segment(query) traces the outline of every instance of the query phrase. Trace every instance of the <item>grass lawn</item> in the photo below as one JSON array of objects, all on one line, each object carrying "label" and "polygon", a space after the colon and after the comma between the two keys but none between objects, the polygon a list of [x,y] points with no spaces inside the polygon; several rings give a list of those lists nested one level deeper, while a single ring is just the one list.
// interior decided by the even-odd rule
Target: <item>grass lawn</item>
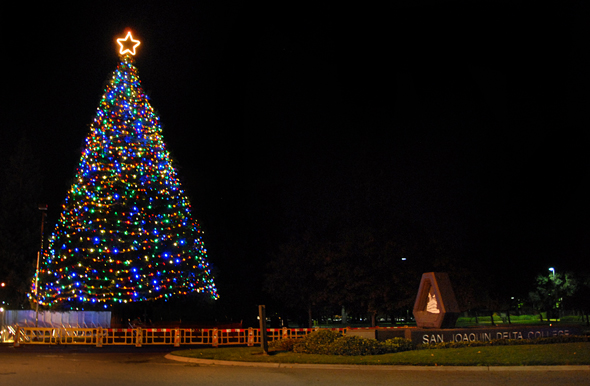
[{"label": "grass lawn", "polygon": [[392,365],[447,366],[504,366],[549,365],[590,365],[590,342],[582,343],[569,343],[505,346],[470,347],[451,349],[429,349],[408,351],[399,353],[368,356],[341,356],[300,354],[289,352],[271,352],[268,356],[262,355],[261,347],[204,348],[176,351],[171,354],[175,355],[195,358],[234,361],[296,363],[331,364]]}]

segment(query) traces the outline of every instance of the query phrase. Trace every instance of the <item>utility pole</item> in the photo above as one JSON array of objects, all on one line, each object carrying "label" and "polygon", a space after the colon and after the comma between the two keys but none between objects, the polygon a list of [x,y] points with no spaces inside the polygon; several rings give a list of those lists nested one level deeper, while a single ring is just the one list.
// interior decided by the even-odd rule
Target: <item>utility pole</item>
[{"label": "utility pole", "polygon": [[267,336],[266,319],[265,305],[259,305],[259,313],[261,344],[262,350],[263,348],[263,353],[264,355],[268,355],[268,340]]},{"label": "utility pole", "polygon": [[41,231],[41,238],[40,249],[37,253],[36,271],[35,278],[35,290],[36,310],[35,327],[38,327],[39,300],[38,288],[39,282],[39,272],[40,256],[42,255],[44,247],[44,225],[46,217],[47,205],[42,204],[37,208],[42,212]]}]

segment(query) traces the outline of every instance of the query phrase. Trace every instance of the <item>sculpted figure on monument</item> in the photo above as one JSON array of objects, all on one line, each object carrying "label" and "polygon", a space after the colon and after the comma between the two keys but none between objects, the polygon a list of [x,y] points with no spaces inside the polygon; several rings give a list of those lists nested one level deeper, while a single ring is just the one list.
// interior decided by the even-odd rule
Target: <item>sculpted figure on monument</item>
[{"label": "sculpted figure on monument", "polygon": [[428,295],[428,300],[427,304],[426,311],[430,313],[436,313],[436,314],[440,313],[440,309],[439,311],[436,295],[432,292],[432,288]]}]

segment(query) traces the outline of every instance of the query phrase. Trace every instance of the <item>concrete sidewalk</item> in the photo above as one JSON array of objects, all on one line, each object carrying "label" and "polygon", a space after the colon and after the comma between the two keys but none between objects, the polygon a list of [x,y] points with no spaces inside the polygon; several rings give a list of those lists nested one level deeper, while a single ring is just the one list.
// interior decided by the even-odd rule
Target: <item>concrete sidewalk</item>
[{"label": "concrete sidewalk", "polygon": [[171,354],[167,354],[165,358],[171,360],[206,365],[232,366],[253,367],[278,368],[330,369],[353,370],[375,370],[398,371],[463,371],[467,372],[476,371],[483,371],[487,372],[500,371],[590,371],[590,365],[576,366],[422,366],[400,365],[347,365],[325,364],[309,364],[287,363],[253,362],[229,361],[183,357]]}]

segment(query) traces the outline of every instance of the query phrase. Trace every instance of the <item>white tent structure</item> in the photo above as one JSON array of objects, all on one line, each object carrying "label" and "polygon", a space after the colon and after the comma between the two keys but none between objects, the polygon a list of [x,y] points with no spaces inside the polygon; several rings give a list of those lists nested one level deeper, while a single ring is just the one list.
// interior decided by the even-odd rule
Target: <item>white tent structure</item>
[{"label": "white tent structure", "polygon": [[[110,328],[111,324],[111,311],[83,311],[57,312],[43,311],[38,313],[38,327],[69,328],[92,328],[97,327]],[[0,326],[16,325],[34,327],[36,323],[36,312],[33,310],[4,310],[0,315]]]}]

